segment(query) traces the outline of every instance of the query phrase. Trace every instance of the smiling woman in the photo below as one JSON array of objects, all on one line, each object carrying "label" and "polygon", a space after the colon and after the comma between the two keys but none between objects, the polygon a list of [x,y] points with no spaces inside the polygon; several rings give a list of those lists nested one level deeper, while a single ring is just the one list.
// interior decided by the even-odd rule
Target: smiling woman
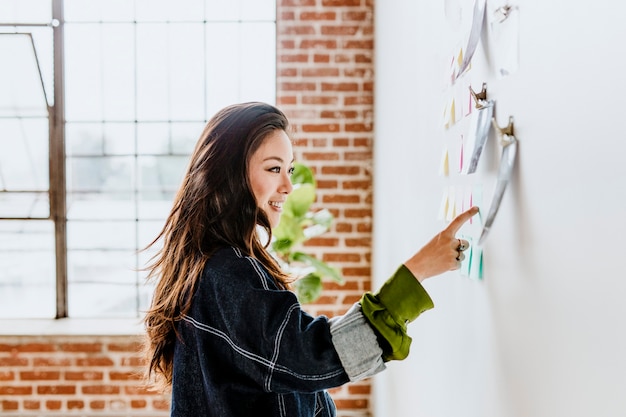
[{"label": "smiling woman", "polygon": [[459,258],[467,243],[453,236],[462,224],[478,211],[474,208],[463,213],[444,230],[402,265],[377,293],[367,293],[343,315],[329,320],[326,316],[313,317],[302,310],[296,296],[290,289],[292,280],[268,251],[273,228],[279,224],[284,202],[293,189],[290,179],[293,165],[293,149],[287,133],[288,120],[278,108],[264,103],[250,102],[229,106],[219,111],[208,123],[198,141],[164,227],[153,243],[161,240],[164,244],[148,266],[149,276],[157,282],[150,308],[145,316],[148,375],[164,388],[172,388],[171,416],[178,417],[194,415],[211,416],[288,416],[292,417],[335,416],[335,406],[326,389],[371,376],[383,370],[387,361],[407,358],[411,341],[405,326],[434,305],[419,282],[427,278],[460,266]]}]

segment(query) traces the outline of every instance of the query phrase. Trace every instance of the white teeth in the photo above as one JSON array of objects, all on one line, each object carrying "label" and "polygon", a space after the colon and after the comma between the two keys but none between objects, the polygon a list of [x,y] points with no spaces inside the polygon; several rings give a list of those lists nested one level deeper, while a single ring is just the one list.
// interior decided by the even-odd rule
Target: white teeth
[{"label": "white teeth", "polygon": [[280,202],[276,202],[270,201],[269,204],[270,205],[274,207],[281,208],[282,208],[282,203]]}]

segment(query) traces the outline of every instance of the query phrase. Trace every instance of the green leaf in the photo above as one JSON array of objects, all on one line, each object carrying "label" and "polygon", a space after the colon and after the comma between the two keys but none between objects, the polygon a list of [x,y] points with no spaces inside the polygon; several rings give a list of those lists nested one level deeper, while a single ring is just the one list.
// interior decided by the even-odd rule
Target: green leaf
[{"label": "green leaf", "polygon": [[296,218],[300,218],[305,216],[315,199],[315,187],[311,184],[300,184],[294,188],[287,198],[283,206],[283,215],[288,214]]},{"label": "green leaf", "polygon": [[316,182],[313,175],[312,170],[302,163],[297,163],[297,161],[294,165],[294,171],[291,177],[292,184],[310,184],[316,187]]},{"label": "green leaf", "polygon": [[305,276],[301,278],[294,283],[295,289],[296,294],[299,300],[302,304],[310,303],[316,300],[320,297],[322,290],[322,283],[321,278],[317,275],[313,273],[310,273]]},{"label": "green leaf", "polygon": [[279,223],[272,231],[273,239],[272,248],[277,252],[283,254],[289,251],[293,246],[305,241],[306,238],[299,221],[287,213],[283,213]]},{"label": "green leaf", "polygon": [[314,257],[309,255],[302,252],[296,252],[291,255],[291,257],[294,261],[306,263],[315,269],[316,273],[323,277],[328,277],[343,285],[344,281],[342,274],[337,269]]}]

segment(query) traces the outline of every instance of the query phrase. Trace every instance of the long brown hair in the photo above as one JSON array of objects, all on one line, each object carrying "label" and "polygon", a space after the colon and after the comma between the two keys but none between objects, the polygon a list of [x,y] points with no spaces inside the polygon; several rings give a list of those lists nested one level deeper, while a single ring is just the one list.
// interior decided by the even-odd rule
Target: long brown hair
[{"label": "long brown hair", "polygon": [[147,266],[148,279],[157,281],[151,305],[144,319],[147,335],[145,351],[148,364],[147,375],[150,380],[154,375],[156,384],[163,388],[170,387],[172,380],[173,357],[176,334],[176,323],[190,309],[191,299],[206,262],[219,247],[232,246],[257,259],[264,265],[279,287],[288,288],[288,278],[267,250],[268,240],[261,239],[257,230],[257,225],[262,227],[271,239],[270,222],[265,214],[257,205],[249,183],[248,164],[251,157],[268,135],[279,129],[287,132],[288,122],[284,114],[273,106],[264,103],[250,102],[230,106],[221,110],[208,122],[195,147],[181,185],[174,199],[173,206],[162,230],[148,248],[163,240],[163,245]]}]

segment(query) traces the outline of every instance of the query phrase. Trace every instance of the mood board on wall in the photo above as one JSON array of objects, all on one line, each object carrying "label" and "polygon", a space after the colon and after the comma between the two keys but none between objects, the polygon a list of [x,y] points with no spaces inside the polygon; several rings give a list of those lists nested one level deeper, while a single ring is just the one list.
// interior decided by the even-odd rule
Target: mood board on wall
[{"label": "mood board on wall", "polygon": [[[450,221],[459,213],[474,205],[480,207],[480,213],[463,226],[458,235],[471,243],[461,266],[459,274],[474,279],[483,279],[485,272],[483,266],[484,255],[482,246],[495,222],[501,201],[514,170],[518,144],[518,139],[515,135],[515,119],[510,114],[501,126],[496,113],[497,101],[505,98],[490,97],[487,79],[504,80],[519,69],[519,7],[495,0],[475,0],[471,5],[458,1],[446,0],[445,11],[450,28],[459,28],[448,32],[450,49],[447,55],[447,62],[442,63],[443,86],[442,91],[443,106],[441,127],[442,133],[441,156],[438,173],[444,180],[437,218],[441,220]],[[475,57],[480,49],[480,57]]]}]

